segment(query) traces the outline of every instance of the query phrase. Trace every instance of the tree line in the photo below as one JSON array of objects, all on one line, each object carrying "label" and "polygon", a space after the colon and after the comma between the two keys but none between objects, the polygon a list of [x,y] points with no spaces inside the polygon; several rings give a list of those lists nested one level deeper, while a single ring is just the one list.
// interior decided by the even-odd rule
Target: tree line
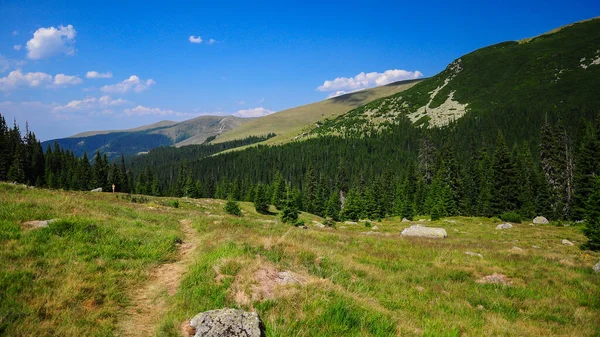
[{"label": "tree line", "polygon": [[571,133],[560,119],[546,119],[537,133],[537,140],[508,143],[501,129],[496,129],[492,138],[489,131],[477,138],[454,125],[440,129],[415,128],[406,118],[392,126],[390,132],[377,133],[359,138],[345,138],[328,136],[277,146],[258,146],[239,151],[212,156],[218,149],[211,145],[201,145],[194,149],[161,148],[127,162],[122,155],[119,162],[109,162],[106,156],[97,152],[91,162],[86,153],[81,158],[55,144],[44,151],[33,133],[26,129],[24,137],[16,124],[10,129],[0,115],[0,180],[11,181],[43,187],[84,190],[100,187],[108,191],[113,183],[119,192],[198,198],[203,197],[255,202],[258,212],[267,212],[270,203],[280,210],[291,208],[338,220],[378,219],[390,216],[400,216],[409,219],[417,215],[430,215],[434,218],[449,216],[501,216],[512,213],[525,218],[542,215],[554,220],[587,220],[587,234],[600,238],[596,224],[600,218],[600,116],[592,122],[583,119]]},{"label": "tree line", "polygon": [[101,188],[105,191],[112,191],[112,185],[116,185],[116,191],[128,193],[132,191],[133,178],[126,166],[124,157],[121,156],[120,165],[116,162],[110,163],[106,156],[96,152],[92,162],[85,151],[80,158],[68,150],[63,150],[56,142],[52,148],[49,143],[44,151],[40,142],[27,126],[23,136],[15,120],[13,127],[9,128],[3,116],[0,113],[0,180],[25,184],[32,186],[71,190],[87,190]]}]

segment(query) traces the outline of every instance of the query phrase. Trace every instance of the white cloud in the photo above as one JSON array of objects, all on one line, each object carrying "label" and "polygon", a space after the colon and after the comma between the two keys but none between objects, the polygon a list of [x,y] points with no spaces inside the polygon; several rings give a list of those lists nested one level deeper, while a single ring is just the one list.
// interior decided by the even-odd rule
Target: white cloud
[{"label": "white cloud", "polygon": [[82,79],[76,76],[71,76],[63,74],[59,74],[55,75],[53,84],[57,86],[64,86],[75,85],[79,84],[83,82]]},{"label": "white cloud", "polygon": [[20,51],[22,47],[22,45],[14,45],[13,48],[15,51]]},{"label": "white cloud", "polygon": [[13,36],[17,36],[19,34],[18,30],[14,30],[12,33]]},{"label": "white cloud", "polygon": [[65,105],[58,105],[53,108],[53,112],[68,111],[85,111],[92,112],[97,110],[108,111],[112,107],[123,105],[130,103],[130,102],[120,98],[118,99],[112,99],[110,96],[106,95],[99,98],[91,97],[87,97],[81,100],[73,100]]},{"label": "white cloud", "polygon": [[2,73],[12,68],[14,68],[12,69],[18,68],[26,64],[26,61],[20,60],[9,59],[5,57],[2,55],[0,55],[0,73]]},{"label": "white cloud", "polygon": [[2,73],[9,69],[10,65],[10,61],[4,57],[5,56],[0,55],[0,73]]},{"label": "white cloud", "polygon": [[216,40],[215,40],[211,38],[207,43],[210,45],[216,43]]},{"label": "white cloud", "polygon": [[27,57],[34,60],[46,58],[60,54],[72,55],[76,52],[73,44],[75,41],[76,31],[72,25],[64,26],[60,25],[58,29],[54,27],[44,28],[40,28],[33,34],[33,38],[27,42],[26,47],[28,51]]},{"label": "white cloud", "polygon": [[53,79],[51,75],[45,73],[39,72],[32,72],[23,74],[20,70],[16,70],[11,72],[5,77],[0,78],[0,91],[8,91],[14,88],[22,86],[27,86],[33,88],[51,84]]},{"label": "white cloud", "polygon": [[190,35],[189,40],[192,43],[199,44],[203,42],[203,40],[200,36],[194,37],[196,36],[191,36]]},{"label": "white cloud", "polygon": [[395,70],[388,70],[382,73],[374,72],[366,73],[362,72],[353,77],[339,77],[333,80],[328,80],[316,89],[325,92],[335,91],[347,93],[349,91],[353,91],[388,84],[397,81],[421,78],[424,75],[419,71],[414,71],[414,72],[403,70],[393,69]]},{"label": "white cloud", "polygon": [[93,79],[108,78],[112,78],[113,76],[111,72],[104,73],[100,73],[96,71],[88,71],[86,75],[86,78]]},{"label": "white cloud", "polygon": [[111,85],[102,86],[101,91],[108,93],[118,93],[122,94],[127,93],[133,90],[134,92],[138,93],[143,91],[147,89],[152,85],[156,83],[154,80],[150,79],[143,81],[137,76],[133,75],[128,79],[124,80],[123,82]]},{"label": "white cloud", "polygon": [[268,115],[273,113],[276,111],[273,111],[266,109],[262,107],[257,108],[240,110],[232,115],[239,117],[245,118],[254,117],[260,117]]}]

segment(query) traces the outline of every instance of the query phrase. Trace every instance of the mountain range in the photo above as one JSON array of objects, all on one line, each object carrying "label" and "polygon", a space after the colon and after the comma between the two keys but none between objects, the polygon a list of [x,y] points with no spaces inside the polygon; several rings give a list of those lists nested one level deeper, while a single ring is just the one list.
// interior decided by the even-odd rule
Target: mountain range
[{"label": "mountain range", "polygon": [[576,119],[600,108],[600,95],[598,91],[598,80],[600,76],[600,20],[596,18],[555,29],[539,36],[519,41],[508,41],[479,49],[454,60],[440,73],[430,78],[399,82],[356,92],[293,108],[255,119],[244,119],[231,116],[204,116],[182,122],[164,121],[130,130],[85,132],[68,138],[47,141],[46,145],[58,141],[60,146],[79,155],[85,151],[89,153],[97,150],[111,155],[144,153],[156,147],[194,145],[208,141],[214,144],[275,133],[260,144],[273,145],[325,135],[363,135],[388,129],[402,118],[407,118],[417,127],[443,127],[465,117],[492,125],[499,120],[511,120],[516,128],[526,128],[541,121],[540,113],[561,114],[568,112]]}]

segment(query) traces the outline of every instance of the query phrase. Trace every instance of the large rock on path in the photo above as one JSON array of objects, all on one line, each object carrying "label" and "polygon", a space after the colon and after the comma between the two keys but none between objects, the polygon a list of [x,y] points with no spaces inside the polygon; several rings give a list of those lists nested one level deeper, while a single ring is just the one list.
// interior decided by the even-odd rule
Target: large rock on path
[{"label": "large rock on path", "polygon": [[416,237],[437,238],[443,238],[447,237],[446,229],[440,228],[434,228],[426,227],[418,225],[414,225],[407,228],[402,231],[401,235],[404,236]]},{"label": "large rock on path", "polygon": [[190,321],[190,327],[195,330],[194,337],[265,337],[264,326],[260,318],[256,312],[248,312],[241,310],[224,308],[226,309],[215,310],[204,312],[197,315]]}]

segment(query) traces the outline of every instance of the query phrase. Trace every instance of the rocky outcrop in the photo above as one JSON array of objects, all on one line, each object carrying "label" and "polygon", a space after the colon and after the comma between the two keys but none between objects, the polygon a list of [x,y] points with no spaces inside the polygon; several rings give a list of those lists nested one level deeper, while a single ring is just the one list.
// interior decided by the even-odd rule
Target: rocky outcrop
[{"label": "rocky outcrop", "polygon": [[600,273],[600,261],[593,267],[593,271],[596,273]]},{"label": "rocky outcrop", "polygon": [[264,326],[259,316],[256,312],[247,312],[242,310],[225,308],[225,309],[207,311],[197,315],[190,321],[189,325],[194,333],[194,337],[265,337]]},{"label": "rocky outcrop", "polygon": [[435,238],[443,238],[447,237],[446,230],[442,228],[434,228],[426,227],[418,225],[414,225],[407,228],[402,231],[401,235],[404,236],[416,237]]},{"label": "rocky outcrop", "polygon": [[548,219],[542,216],[538,216],[534,218],[532,222],[537,225],[540,224],[547,224],[549,223]]}]

